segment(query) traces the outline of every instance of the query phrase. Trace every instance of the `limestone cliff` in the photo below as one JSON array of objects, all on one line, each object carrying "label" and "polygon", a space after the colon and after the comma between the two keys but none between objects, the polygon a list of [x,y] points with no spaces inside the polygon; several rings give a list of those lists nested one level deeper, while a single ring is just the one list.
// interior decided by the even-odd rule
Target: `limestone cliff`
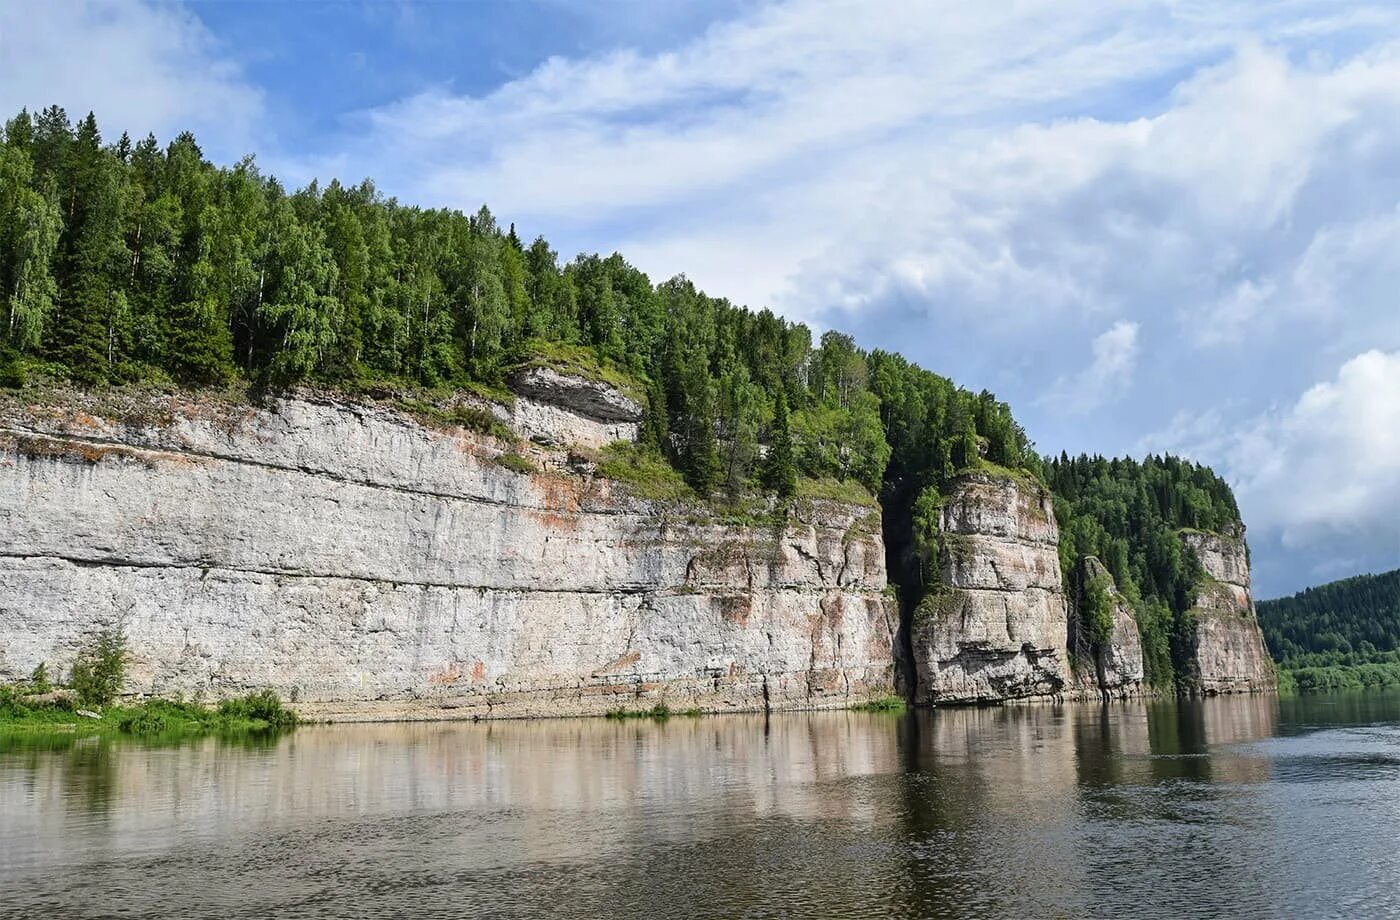
[{"label": "limestone cliff", "polygon": [[884,548],[870,509],[827,502],[806,502],[782,524],[740,525],[716,521],[702,509],[634,499],[563,444],[600,442],[636,432],[636,404],[584,381],[536,373],[520,383],[521,399],[498,412],[523,439],[515,445],[459,427],[428,427],[393,406],[304,395],[255,406],[193,395],[13,398],[0,406],[0,680],[25,675],[40,661],[64,671],[86,635],[101,625],[121,623],[131,651],[129,691],[214,698],[270,686],[311,716],[414,718],[581,714],[654,705],[712,710],[842,706],[891,691],[895,609],[885,594]]},{"label": "limestone cliff", "polygon": [[1097,692],[1105,698],[1115,697],[1126,698],[1142,692],[1145,676],[1142,639],[1137,621],[1128,603],[1113,585],[1111,576],[1098,559],[1091,556],[1084,559],[1081,582],[1086,584],[1095,579],[1106,579],[1110,608],[1107,637],[1096,640],[1088,623],[1084,598],[1078,598],[1069,607],[1069,646],[1077,665],[1073,683],[1081,694],[1088,695]]},{"label": "limestone cliff", "polygon": [[1180,535],[1183,547],[1199,561],[1205,577],[1198,589],[1188,616],[1194,628],[1190,641],[1190,665],[1186,678],[1190,688],[1201,693],[1250,692],[1275,689],[1276,681],[1272,662],[1266,650],[1251,596],[1248,555],[1242,527],[1237,532],[1224,534],[1185,530]]},{"label": "limestone cliff", "polygon": [[979,702],[1058,694],[1067,681],[1066,607],[1057,553],[1058,533],[1050,495],[1041,486],[1007,476],[973,472],[954,482],[941,510],[943,587],[922,602],[910,625],[910,645],[916,672],[915,700],[922,703]]}]

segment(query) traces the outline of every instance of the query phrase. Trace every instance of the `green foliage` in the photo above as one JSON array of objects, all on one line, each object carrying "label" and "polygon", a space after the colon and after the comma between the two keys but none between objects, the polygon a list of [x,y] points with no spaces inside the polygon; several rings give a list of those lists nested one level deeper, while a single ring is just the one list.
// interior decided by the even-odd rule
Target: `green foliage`
[{"label": "green foliage", "polygon": [[1324,667],[1382,661],[1400,650],[1400,570],[1377,575],[1361,575],[1309,588],[1291,597],[1259,602],[1257,610],[1269,649],[1278,661],[1288,667]]},{"label": "green foliage", "polygon": [[1387,689],[1400,687],[1400,659],[1388,661],[1377,661],[1359,664],[1303,667],[1280,670],[1280,690],[1304,693]]},{"label": "green foliage", "polygon": [[1115,600],[1113,578],[1105,571],[1100,571],[1083,581],[1083,608],[1081,613],[1087,626],[1088,637],[1093,644],[1101,646],[1109,641],[1113,628]]},{"label": "green foliage", "polygon": [[538,472],[538,468],[534,462],[516,452],[508,452],[497,456],[494,461],[504,468],[519,473],[533,473]]},{"label": "green foliage", "polygon": [[48,694],[53,688],[49,675],[46,662],[40,662],[32,671],[29,683],[30,692],[34,694]]},{"label": "green foliage", "polygon": [[441,428],[463,428],[504,441],[515,441],[515,433],[488,410],[469,405],[457,405],[446,408],[421,400],[411,399],[399,399],[397,405],[426,426]]},{"label": "green foliage", "polygon": [[832,477],[824,477],[819,479],[804,477],[797,481],[795,494],[799,500],[823,500],[874,508],[877,507],[876,500],[861,483]]},{"label": "green foliage", "polygon": [[1193,640],[1193,622],[1188,614],[1203,575],[1196,557],[1182,546],[1180,530],[1190,528],[1233,535],[1240,531],[1238,507],[1228,485],[1206,467],[1172,456],[1150,456],[1141,461],[1082,456],[1073,458],[1064,455],[1042,461],[1040,473],[1054,494],[1055,515],[1060,527],[1060,560],[1066,586],[1073,592],[1080,588],[1081,560],[1093,555],[1103,562],[1122,596],[1135,612],[1144,641],[1149,681],[1161,688],[1170,687],[1184,675]]},{"label": "green foliage", "polygon": [[124,634],[119,626],[101,629],[80,651],[72,667],[69,685],[76,693],[79,700],[84,706],[103,707],[111,704],[120,692],[125,673],[126,653]]},{"label": "green foliage", "polygon": [[521,343],[516,350],[517,357],[513,369],[518,370],[534,367],[547,367],[562,373],[611,386],[644,406],[647,401],[647,388],[637,377],[595,349],[567,342],[532,338]]},{"label": "green foliage", "polygon": [[775,394],[773,419],[770,428],[769,444],[762,471],[762,485],[782,498],[789,498],[796,494],[798,483],[798,476],[791,432],[788,405],[785,391],[781,389]]},{"label": "green foliage", "polygon": [[907,702],[901,696],[887,695],[856,704],[849,708],[854,711],[889,713],[904,713],[907,709]]},{"label": "green foliage", "polygon": [[257,723],[276,728],[287,727],[296,724],[297,720],[295,713],[284,707],[278,695],[269,689],[251,693],[242,697],[228,699],[221,702],[218,708],[218,715],[224,720]]},{"label": "green foliage", "polygon": [[40,702],[33,700],[34,689],[0,685],[0,731],[53,731],[126,734],[139,736],[172,738],[213,732],[224,733],[258,732],[289,728],[297,723],[296,715],[284,707],[275,693],[262,691],[225,701],[216,708],[175,700],[152,699],[130,706],[115,706],[104,709],[96,720],[77,713],[71,704],[62,699]]},{"label": "green foliage", "polygon": [[645,445],[625,442],[614,442],[601,449],[597,470],[600,476],[622,483],[631,494],[644,499],[664,501],[682,501],[695,498],[695,494],[677,471],[660,454],[648,449]]},{"label": "green foliage", "polygon": [[918,493],[911,510],[912,526],[912,546],[917,564],[920,585],[935,584],[940,577],[940,553],[941,515],[944,499],[936,486],[930,484]]}]

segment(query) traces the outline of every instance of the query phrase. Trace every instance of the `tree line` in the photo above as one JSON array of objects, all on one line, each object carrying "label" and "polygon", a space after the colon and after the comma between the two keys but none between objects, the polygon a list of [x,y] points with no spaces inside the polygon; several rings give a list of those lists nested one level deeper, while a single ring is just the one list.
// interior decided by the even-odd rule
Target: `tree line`
[{"label": "tree line", "polygon": [[1309,588],[1290,597],[1260,602],[1257,606],[1260,622],[1270,649],[1276,659],[1286,667],[1353,665],[1382,661],[1400,661],[1400,569],[1377,575],[1360,575]]},{"label": "tree line", "polygon": [[[564,349],[636,379],[646,404],[645,441],[668,458],[701,496],[760,488],[791,495],[799,476],[855,481],[878,493],[892,455],[924,477],[946,477],[974,460],[982,442],[1004,463],[1019,465],[1030,446],[1005,405],[987,393],[973,394],[892,354],[863,352],[848,336],[829,331],[815,343],[808,327],[706,295],[682,276],[657,284],[619,255],[584,254],[565,264],[542,236],[527,245],[484,207],[473,214],[403,205],[380,194],[369,180],[352,187],[333,182],[289,192],[247,158],[226,169],[211,164],[188,132],[162,147],[154,137],[105,143],[93,114],[73,126],[61,107],[49,107],[35,117],[24,111],[6,123],[0,150],[0,310],[0,374],[12,385],[37,374],[95,386],[156,380],[198,385],[238,380],[281,387],[307,382],[333,385],[498,386],[515,361]],[[760,463],[760,444],[772,444],[771,459]]]}]

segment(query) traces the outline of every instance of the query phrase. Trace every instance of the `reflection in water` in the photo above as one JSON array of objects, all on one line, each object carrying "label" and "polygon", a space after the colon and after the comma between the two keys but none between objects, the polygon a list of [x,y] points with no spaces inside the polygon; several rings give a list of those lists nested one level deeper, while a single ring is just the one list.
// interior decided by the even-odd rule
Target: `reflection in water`
[{"label": "reflection in water", "polygon": [[842,712],[647,722],[572,721],[311,727],[249,747],[208,738],[162,748],[91,739],[21,743],[0,738],[0,916],[94,916],[117,904],[130,916],[369,916],[411,913],[462,916],[1176,916],[1189,913],[1258,916],[1400,911],[1394,878],[1400,875],[1400,695],[1362,701],[1257,698],[951,710],[896,716]]}]

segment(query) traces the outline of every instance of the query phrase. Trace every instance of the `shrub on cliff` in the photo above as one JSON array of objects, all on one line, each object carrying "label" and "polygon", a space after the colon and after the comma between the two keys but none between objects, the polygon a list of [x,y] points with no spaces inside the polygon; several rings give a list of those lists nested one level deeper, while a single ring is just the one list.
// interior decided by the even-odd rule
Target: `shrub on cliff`
[{"label": "shrub on cliff", "polygon": [[125,673],[126,653],[124,634],[120,626],[101,629],[87,645],[81,649],[72,667],[69,685],[77,695],[79,702],[86,706],[99,707],[110,705],[121,691]]},{"label": "shrub on cliff", "polygon": [[1115,604],[1113,578],[1105,571],[1099,571],[1085,581],[1083,615],[1090,641],[1096,645],[1101,646],[1108,642],[1113,630],[1113,618]]}]

